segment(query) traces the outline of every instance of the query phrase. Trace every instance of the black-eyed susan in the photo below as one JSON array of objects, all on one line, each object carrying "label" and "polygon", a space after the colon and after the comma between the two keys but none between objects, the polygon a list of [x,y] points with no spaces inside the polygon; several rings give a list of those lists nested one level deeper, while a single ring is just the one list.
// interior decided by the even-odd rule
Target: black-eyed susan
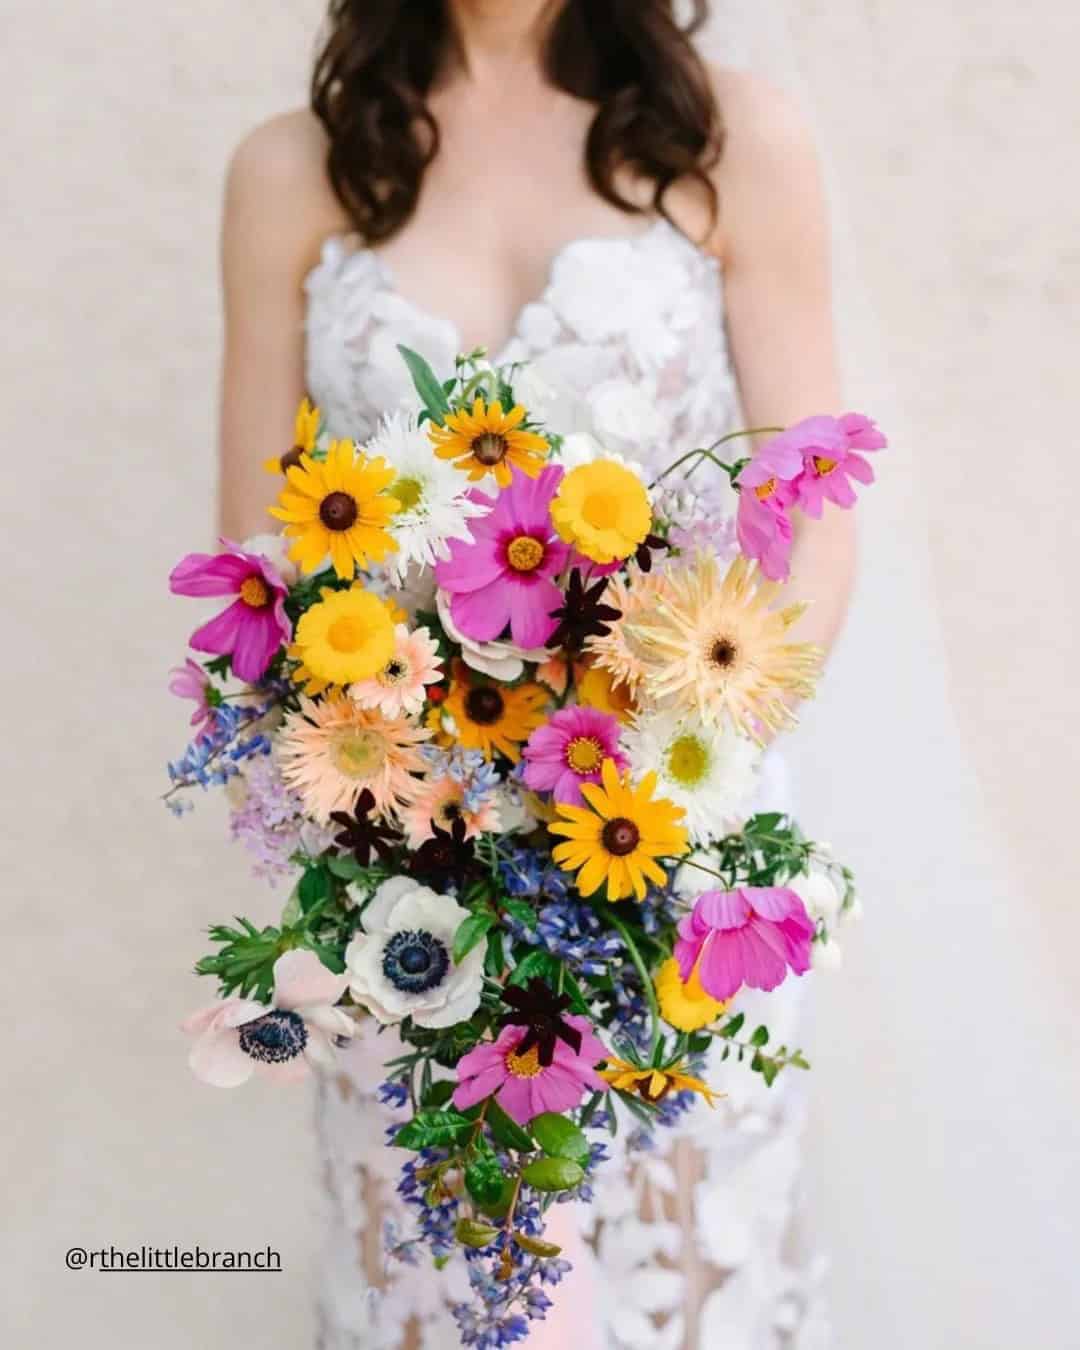
[{"label": "black-eyed susan", "polygon": [[703,555],[684,568],[668,574],[666,592],[651,614],[626,624],[644,659],[646,690],[653,698],[670,706],[691,709],[715,725],[724,719],[760,744],[763,728],[776,731],[796,721],[790,703],[813,694],[822,659],[821,649],[812,644],[788,642],[787,634],[807,607],[801,604],[775,607],[782,587],[763,578],[755,564],[740,556],[721,579],[714,559]]},{"label": "black-eyed susan", "polygon": [[344,686],[370,679],[386,666],[394,655],[396,643],[395,625],[385,600],[359,587],[346,590],[322,589],[322,598],[308,609],[299,620],[289,655],[301,665],[292,678],[298,683],[304,683],[309,694],[319,693],[329,686]]},{"label": "black-eyed susan", "polygon": [[264,461],[263,467],[268,473],[285,475],[289,468],[300,464],[303,454],[311,455],[315,449],[319,433],[321,415],[318,409],[306,396],[302,401],[296,415],[293,445],[282,455],[272,457]]},{"label": "black-eyed susan", "polygon": [[685,1061],[676,1061],[664,1067],[643,1067],[618,1058],[609,1057],[606,1068],[599,1070],[600,1076],[617,1091],[637,1096],[652,1105],[657,1105],[673,1092],[689,1091],[703,1096],[711,1108],[722,1095],[714,1092],[700,1079],[685,1072]]},{"label": "black-eyed susan", "polygon": [[518,404],[505,412],[500,402],[487,403],[477,396],[471,408],[448,414],[442,427],[432,423],[429,434],[438,458],[454,461],[457,468],[467,472],[471,481],[478,481],[491,473],[500,489],[509,486],[512,479],[511,468],[516,467],[530,477],[537,477],[551,449],[545,437],[522,427],[526,419],[526,410]]},{"label": "black-eyed susan", "polygon": [[456,671],[452,687],[443,704],[428,714],[428,727],[466,749],[481,750],[488,761],[497,750],[515,764],[520,760],[521,746],[545,719],[545,711],[549,698],[548,692],[539,685],[529,683],[512,687],[483,683],[471,683],[460,666]]},{"label": "black-eyed susan", "polygon": [[662,886],[668,878],[656,859],[679,857],[688,850],[687,831],[679,823],[684,811],[663,799],[653,799],[657,775],[648,773],[635,787],[627,777],[621,777],[614,761],[605,758],[601,771],[601,785],[585,783],[580,790],[589,806],[580,807],[558,802],[557,808],[563,819],[549,826],[550,833],[566,838],[553,849],[553,858],[563,870],[577,872],[576,885],[582,896],[590,896],[606,885],[608,900],[617,901],[633,895],[644,900],[648,881]]},{"label": "black-eyed susan", "polygon": [[662,965],[655,979],[655,988],[662,1017],[674,1028],[685,1033],[692,1033],[708,1026],[721,1017],[730,1005],[730,1001],[720,1003],[703,989],[696,967],[691,973],[690,979],[684,983],[681,977],[678,961],[673,957]]},{"label": "black-eyed susan", "polygon": [[631,469],[613,460],[598,460],[573,469],[565,475],[550,508],[552,520],[560,537],[592,561],[603,564],[624,560],[634,554],[649,536],[652,524],[652,512],[647,490],[643,482]]},{"label": "black-eyed susan", "polygon": [[357,567],[366,568],[369,559],[381,563],[397,546],[386,527],[400,508],[400,501],[384,492],[396,477],[395,470],[380,458],[368,459],[349,441],[338,441],[331,444],[324,463],[303,455],[299,464],[289,468],[278,506],[270,508],[270,514],[285,522],[284,534],[295,540],[289,555],[307,574],[318,570],[328,554],[338,577],[351,581]]}]

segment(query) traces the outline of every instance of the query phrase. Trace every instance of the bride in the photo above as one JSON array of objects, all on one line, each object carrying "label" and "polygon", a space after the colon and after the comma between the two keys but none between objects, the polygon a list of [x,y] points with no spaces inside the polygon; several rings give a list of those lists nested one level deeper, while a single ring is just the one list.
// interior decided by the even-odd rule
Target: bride
[{"label": "bride", "polygon": [[[295,408],[306,392],[320,404],[332,434],[363,440],[410,389],[395,346],[406,342],[448,375],[456,352],[484,348],[494,362],[529,361],[533,402],[557,405],[559,424],[595,434],[608,448],[658,467],[740,425],[770,427],[841,407],[833,350],[827,229],[819,173],[810,137],[788,102],[756,78],[704,65],[692,35],[708,7],[699,2],[688,29],[671,0],[333,0],[309,109],[282,115],[255,130],[236,151],[228,178],[223,241],[227,334],[223,385],[221,505],[223,533],[239,539],[258,530],[277,483],[260,468],[268,447],[288,451]],[[782,1080],[770,1091],[732,1076],[720,1109],[692,1114],[665,1156],[632,1152],[620,1131],[605,1182],[577,1232],[571,1206],[559,1237],[576,1267],[530,1344],[612,1350],[753,1349],[822,1346],[828,1337],[816,1285],[821,1270],[800,1224],[799,1085]],[[362,1037],[320,1092],[319,1125],[329,1212],[319,1344],[326,1349],[442,1350],[458,1342],[445,1305],[460,1274],[451,1262],[440,1283],[384,1264],[383,1227],[409,1224],[409,1211],[395,1193],[396,1163],[383,1145],[385,1111],[374,1095],[379,1063],[394,1053],[388,1037]],[[805,524],[794,553],[795,588],[813,604],[802,635],[830,646],[843,621],[855,562],[850,512]],[[799,1011],[795,991],[770,1003],[770,1020],[792,1044]],[[782,765],[771,762],[762,805],[785,806]],[[701,474],[693,491],[716,494],[716,539],[724,537],[723,494]]]}]

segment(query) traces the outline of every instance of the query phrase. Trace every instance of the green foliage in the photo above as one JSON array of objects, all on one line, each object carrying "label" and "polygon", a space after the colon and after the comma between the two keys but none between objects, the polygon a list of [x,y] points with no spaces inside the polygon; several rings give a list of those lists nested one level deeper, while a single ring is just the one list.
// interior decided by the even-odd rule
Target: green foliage
[{"label": "green foliage", "polygon": [[508,1115],[493,1099],[489,1104],[486,1116],[486,1122],[493,1136],[503,1147],[519,1152],[535,1152],[536,1145],[531,1136]]},{"label": "green foliage", "polygon": [[497,922],[497,916],[488,910],[472,914],[461,923],[455,934],[452,951],[452,960],[459,965],[471,951],[482,941]]},{"label": "green foliage", "polygon": [[465,1171],[465,1184],[470,1195],[477,1204],[483,1206],[498,1205],[502,1199],[507,1179],[497,1158],[492,1155],[485,1155],[468,1165]]},{"label": "green foliage", "polygon": [[579,1164],[587,1163],[590,1153],[590,1148],[584,1132],[565,1116],[555,1113],[542,1113],[530,1122],[533,1135],[543,1151],[549,1157],[568,1159]]},{"label": "green foliage", "polygon": [[584,1170],[579,1164],[569,1159],[556,1157],[544,1157],[526,1166],[522,1173],[523,1180],[536,1190],[546,1193],[561,1192],[576,1188],[584,1178]]},{"label": "green foliage", "polygon": [[398,350],[407,365],[417,393],[429,418],[442,426],[447,414],[450,410],[448,392],[439,381],[426,360],[416,352],[402,344],[398,344]]},{"label": "green foliage", "polygon": [[422,1111],[400,1129],[394,1139],[395,1146],[416,1151],[428,1148],[445,1147],[463,1143],[472,1132],[473,1126],[469,1119],[456,1110],[434,1109]]},{"label": "green foliage", "polygon": [[559,1256],[563,1249],[556,1244],[544,1241],[515,1231],[513,1235],[513,1240],[520,1248],[532,1255],[542,1259],[551,1259]]},{"label": "green foliage", "polygon": [[461,1243],[471,1248],[480,1249],[487,1247],[499,1234],[499,1229],[479,1221],[467,1218],[461,1218],[455,1228],[455,1238]]}]

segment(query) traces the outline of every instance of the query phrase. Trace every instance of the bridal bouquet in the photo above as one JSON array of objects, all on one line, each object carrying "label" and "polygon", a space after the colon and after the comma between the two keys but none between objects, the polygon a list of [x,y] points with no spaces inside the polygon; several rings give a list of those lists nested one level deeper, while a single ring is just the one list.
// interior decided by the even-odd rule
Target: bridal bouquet
[{"label": "bridal bouquet", "polygon": [[[365,1018],[396,1030],[378,1096],[399,1115],[391,1136],[416,1230],[388,1234],[391,1259],[464,1257],[475,1299],[454,1309],[464,1345],[499,1346],[524,1338],[568,1266],[545,1233],[545,1215],[556,1200],[588,1198],[607,1134],[626,1124],[642,1139],[673,1124],[701,1097],[712,1106],[711,1068],[736,1059],[767,1082],[807,1061],[739,1011],[744,990],[772,990],[836,953],[835,926],[856,904],[850,872],[782,815],[753,812],[762,746],[794,722],[793,705],[813,692],[821,653],[790,635],[804,607],[784,602],[795,512],[850,506],[885,438],[863,416],[817,417],[767,438],[750,458],[726,462],[721,443],[683,457],[653,480],[583,435],[563,437],[521,407],[532,372],[492,368],[475,352],[443,383],[417,354],[402,348],[420,402],[387,416],[367,446],[328,438],[313,407],[301,407],[294,449],[266,466],[280,478],[279,533],[184,558],[170,576],[174,594],[219,598],[225,607],[191,636],[194,658],[173,673],[172,691],[194,701],[194,741],[170,768],[169,806],[183,812],[194,788],[224,787],[234,835],[252,851],[259,874],[294,883],[277,923],[263,927],[244,917],[210,930],[214,950],[196,968],[217,981],[222,1000],[189,1019],[192,1070],[210,1084],[235,1087],[256,1072],[289,1081],[328,1067]],[[725,473],[740,495],[733,539],[695,506],[694,473]]]}]

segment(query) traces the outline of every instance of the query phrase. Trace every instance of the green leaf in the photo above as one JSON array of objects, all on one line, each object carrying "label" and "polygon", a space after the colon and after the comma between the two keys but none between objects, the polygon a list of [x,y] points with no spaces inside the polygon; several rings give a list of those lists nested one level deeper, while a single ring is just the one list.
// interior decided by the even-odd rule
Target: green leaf
[{"label": "green leaf", "polygon": [[418,1151],[427,1148],[447,1146],[463,1142],[474,1127],[467,1118],[455,1110],[435,1110],[422,1111],[402,1128],[394,1138],[394,1146]]},{"label": "green leaf", "polygon": [[347,882],[354,881],[365,875],[366,870],[352,855],[343,855],[329,858],[326,862],[326,866],[335,877]]},{"label": "green leaf", "polygon": [[496,923],[496,916],[489,912],[471,915],[461,923],[455,934],[452,952],[452,958],[455,964],[460,963],[486,936]]},{"label": "green leaf", "polygon": [[767,1085],[771,1087],[780,1071],[780,1067],[775,1060],[756,1053],[751,1063],[751,1069],[761,1074]]},{"label": "green leaf", "polygon": [[529,1164],[522,1173],[524,1181],[536,1190],[547,1193],[570,1190],[578,1186],[584,1178],[584,1169],[577,1163],[569,1159],[554,1157],[546,1157]]},{"label": "green leaf", "polygon": [[329,873],[325,867],[320,864],[305,871],[298,885],[298,896],[301,909],[305,914],[317,904],[328,899],[331,891],[331,882]]},{"label": "green leaf", "polygon": [[433,1082],[423,1093],[422,1104],[425,1109],[444,1107],[449,1101],[456,1087],[452,1081],[443,1079]]},{"label": "green leaf", "polygon": [[514,1231],[513,1236],[514,1242],[525,1251],[532,1255],[544,1259],[558,1257],[563,1250],[560,1246]]},{"label": "green leaf", "polygon": [[536,1117],[531,1122],[532,1132],[537,1142],[548,1157],[568,1159],[580,1164],[586,1163],[590,1155],[590,1147],[582,1130],[564,1116],[549,1111]]},{"label": "green leaf", "polygon": [[496,1140],[505,1147],[520,1152],[531,1152],[535,1150],[536,1144],[529,1134],[510,1117],[495,1101],[491,1101],[486,1116],[486,1122]]},{"label": "green leaf", "polygon": [[741,1013],[737,1014],[720,1029],[718,1034],[723,1037],[728,1039],[732,1038],[738,1034],[745,1022],[745,1015]]},{"label": "green leaf", "polygon": [[751,1045],[758,1047],[762,1047],[768,1043],[770,1034],[766,1026],[762,1025],[757,1027],[750,1038]]},{"label": "green leaf", "polygon": [[506,964],[502,932],[494,929],[487,936],[487,950],[485,956],[485,973],[495,979],[499,979],[502,975]]},{"label": "green leaf", "polygon": [[471,1248],[480,1249],[488,1246],[498,1235],[500,1230],[490,1225],[472,1219],[464,1218],[459,1220],[455,1228],[455,1236],[459,1242]]},{"label": "green leaf", "polygon": [[476,1202],[479,1209],[487,1216],[499,1220],[505,1219],[514,1200],[515,1184],[508,1177],[504,1177],[499,1196],[494,1202]]},{"label": "green leaf", "polygon": [[517,986],[524,986],[533,978],[539,977],[551,980],[558,966],[558,962],[548,953],[541,951],[532,951],[519,963],[509,978],[509,984]]},{"label": "green leaf", "polygon": [[479,1158],[467,1167],[465,1173],[465,1184],[470,1195],[478,1205],[495,1205],[500,1202],[507,1179],[500,1164],[496,1158],[489,1156]]},{"label": "green leaf", "polygon": [[571,998],[573,1011],[584,1016],[590,1016],[589,1006],[576,979],[564,968],[562,972],[562,988]]},{"label": "green leaf", "polygon": [[524,900],[513,898],[505,898],[502,903],[502,908],[531,931],[537,927],[538,917],[536,910]]},{"label": "green leaf", "polygon": [[398,349],[408,368],[418,395],[431,418],[441,425],[450,408],[446,392],[426,360],[416,352],[402,344],[398,344]]}]

